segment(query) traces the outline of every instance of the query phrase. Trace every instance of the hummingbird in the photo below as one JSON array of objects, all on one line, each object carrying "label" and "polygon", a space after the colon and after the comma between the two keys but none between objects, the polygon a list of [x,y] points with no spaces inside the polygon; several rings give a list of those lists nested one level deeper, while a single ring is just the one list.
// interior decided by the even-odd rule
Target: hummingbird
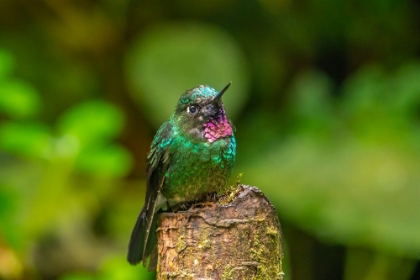
[{"label": "hummingbird", "polygon": [[166,205],[170,207],[202,199],[209,194],[223,191],[231,174],[236,154],[236,143],[233,124],[227,117],[221,98],[231,84],[231,81],[220,92],[207,85],[200,85],[186,91],[179,99],[174,112],[167,121],[163,123],[153,139],[147,159],[148,164],[145,203],[138,217],[131,235],[128,250],[128,262],[134,265],[142,261],[145,267],[149,259],[149,270],[154,270],[157,259],[157,239],[156,235],[157,221],[156,213]]}]

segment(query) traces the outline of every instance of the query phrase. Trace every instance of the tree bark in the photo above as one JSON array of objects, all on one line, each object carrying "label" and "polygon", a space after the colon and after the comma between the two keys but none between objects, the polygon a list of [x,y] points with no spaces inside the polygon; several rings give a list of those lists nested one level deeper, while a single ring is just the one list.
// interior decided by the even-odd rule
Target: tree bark
[{"label": "tree bark", "polygon": [[231,280],[250,279],[265,279],[270,280],[283,279],[282,264],[283,253],[281,227],[274,207],[260,190],[254,187],[240,185],[229,194],[221,197],[216,202],[207,202],[200,206],[194,205],[188,210],[175,213],[161,213],[158,218],[158,254],[157,279],[198,279]]}]

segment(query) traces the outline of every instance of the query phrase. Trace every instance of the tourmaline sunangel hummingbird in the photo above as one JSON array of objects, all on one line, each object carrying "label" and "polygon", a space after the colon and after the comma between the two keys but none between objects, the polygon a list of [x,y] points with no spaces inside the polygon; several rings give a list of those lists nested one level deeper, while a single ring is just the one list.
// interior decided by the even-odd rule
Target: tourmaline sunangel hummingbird
[{"label": "tourmaline sunangel hummingbird", "polygon": [[148,258],[152,257],[149,268],[153,267],[156,261],[155,256],[151,256],[156,247],[156,211],[166,204],[170,206],[200,199],[206,194],[223,190],[227,183],[235,160],[236,146],[232,123],[228,120],[221,98],[231,83],[229,83],[219,92],[209,86],[201,85],[186,91],[179,99],[175,111],[167,121],[160,127],[153,140],[148,157],[146,200],[137,220],[131,236],[128,253],[128,261],[132,264],[136,264],[142,261],[145,267]]}]

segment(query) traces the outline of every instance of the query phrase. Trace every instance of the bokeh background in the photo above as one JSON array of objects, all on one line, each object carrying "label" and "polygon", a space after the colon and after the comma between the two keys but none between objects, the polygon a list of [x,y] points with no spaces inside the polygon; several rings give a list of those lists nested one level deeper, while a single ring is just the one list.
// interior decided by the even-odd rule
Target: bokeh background
[{"label": "bokeh background", "polygon": [[237,159],[232,179],[243,172],[241,182],[261,188],[276,207],[283,227],[285,254],[284,265],[285,279],[307,280],[314,279],[420,279],[420,2],[415,0],[330,1],[326,0],[217,0],[207,1],[61,0],[0,0],[0,279],[48,279],[71,280],[108,279],[154,279],[154,275],[140,266],[131,266],[125,261],[126,249],[134,222],[144,202],[146,157],[153,135],[163,121],[169,117],[179,96],[186,90],[199,84],[208,84],[219,90],[230,81],[234,82],[224,98],[228,114],[236,125]]}]

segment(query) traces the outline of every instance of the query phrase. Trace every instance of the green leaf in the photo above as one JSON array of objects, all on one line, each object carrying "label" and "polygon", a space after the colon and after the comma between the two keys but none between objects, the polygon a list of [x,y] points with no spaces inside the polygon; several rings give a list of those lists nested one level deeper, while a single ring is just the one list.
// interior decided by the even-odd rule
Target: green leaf
[{"label": "green leaf", "polygon": [[386,111],[392,103],[389,101],[390,95],[390,79],[385,70],[381,65],[370,65],[364,67],[355,74],[347,79],[343,87],[343,93],[344,97],[343,102],[343,111],[348,114],[354,116],[360,116],[360,114],[377,114]]},{"label": "green leaf", "polygon": [[128,151],[122,147],[117,145],[109,145],[105,146],[99,145],[82,151],[77,159],[76,164],[76,168],[80,170],[89,174],[106,176],[111,177],[120,177],[126,175],[130,170],[132,163],[132,159]]},{"label": "green leaf", "polygon": [[124,120],[122,112],[116,107],[111,104],[101,101],[89,101],[71,108],[61,116],[58,122],[58,128],[61,134],[74,136],[78,140],[82,147],[94,144],[105,139],[110,139],[118,135],[122,129]]},{"label": "green leaf", "polygon": [[41,103],[38,94],[34,88],[25,82],[18,80],[11,80],[13,81],[4,82],[0,87],[0,110],[11,117],[18,118],[29,117],[35,115],[39,111]]},{"label": "green leaf", "polygon": [[25,156],[43,158],[49,157],[51,154],[51,147],[52,139],[49,131],[44,125],[37,123],[16,123],[8,122],[0,125],[0,147],[6,151],[12,153]]},{"label": "green leaf", "polygon": [[201,84],[206,84],[218,90],[222,89],[228,82],[233,81],[232,85],[223,97],[229,117],[237,115],[247,99],[248,93],[248,67],[243,52],[233,38],[223,30],[212,26],[195,23],[188,22],[184,23],[157,26],[147,31],[131,48],[127,56],[127,72],[132,89],[133,97],[147,113],[151,122],[158,126],[171,115],[178,99],[184,91]]},{"label": "green leaf", "polygon": [[347,245],[361,246],[408,257],[417,257],[420,252],[420,212],[417,207],[420,196],[418,185],[420,178],[418,170],[420,169],[419,153],[408,146],[402,147],[388,145],[383,147],[368,145],[352,140],[338,138],[328,143],[317,143],[305,137],[295,137],[286,143],[263,154],[247,167],[242,169],[247,179],[262,189],[285,217],[324,240]]},{"label": "green leaf", "polygon": [[420,83],[418,77],[420,73],[420,66],[414,63],[399,66],[395,72],[388,71],[381,65],[372,65],[366,66],[361,69],[355,74],[347,79],[343,87],[343,96],[341,109],[348,126],[356,136],[377,143],[388,143],[392,145],[399,141],[402,145],[406,145],[405,141],[412,137],[413,133],[419,133],[417,117],[417,109],[420,104]]}]

